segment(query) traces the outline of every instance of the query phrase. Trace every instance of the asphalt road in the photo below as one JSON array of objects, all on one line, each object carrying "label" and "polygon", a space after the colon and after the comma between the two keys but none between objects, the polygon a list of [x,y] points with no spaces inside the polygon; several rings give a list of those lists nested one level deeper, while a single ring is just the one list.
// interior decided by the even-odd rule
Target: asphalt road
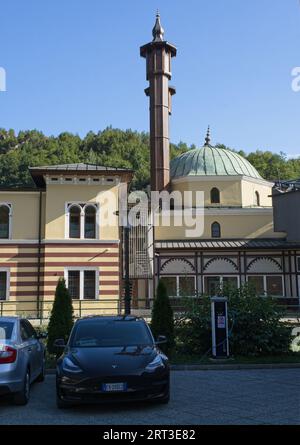
[{"label": "asphalt road", "polygon": [[0,400],[0,424],[65,424],[82,425],[87,424],[104,425],[130,425],[141,424],[152,425],[175,424],[206,425],[217,424],[221,425],[232,424],[300,424],[300,369],[277,369],[271,370],[204,371],[173,371],[172,376],[172,396],[169,405],[155,405],[142,403],[121,405],[75,407],[65,410],[57,410],[55,403],[55,379],[54,375],[48,375],[44,383],[33,384],[30,403],[25,407],[14,407],[8,397]]}]

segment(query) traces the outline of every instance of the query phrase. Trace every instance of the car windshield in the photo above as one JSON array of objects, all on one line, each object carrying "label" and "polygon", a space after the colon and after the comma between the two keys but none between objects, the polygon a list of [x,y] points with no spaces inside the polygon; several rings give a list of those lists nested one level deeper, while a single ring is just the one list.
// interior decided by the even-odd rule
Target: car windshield
[{"label": "car windshield", "polygon": [[153,340],[149,331],[145,323],[141,320],[93,320],[86,322],[79,322],[75,327],[70,340],[70,347],[77,347],[86,348],[91,347],[108,347],[149,345],[153,344]]},{"label": "car windshield", "polygon": [[13,322],[5,321],[0,321],[0,341],[9,340],[11,339],[13,330],[14,324]]}]

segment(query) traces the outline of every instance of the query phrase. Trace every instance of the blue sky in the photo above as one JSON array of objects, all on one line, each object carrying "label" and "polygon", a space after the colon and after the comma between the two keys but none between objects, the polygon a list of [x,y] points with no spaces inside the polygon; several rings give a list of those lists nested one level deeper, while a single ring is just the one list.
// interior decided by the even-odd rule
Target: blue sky
[{"label": "blue sky", "polygon": [[175,142],[184,141],[190,144],[202,145],[207,125],[211,124],[213,143],[221,142],[231,147],[249,152],[258,149],[286,152],[290,155],[300,155],[300,93],[293,92],[291,70],[300,65],[300,0],[59,0],[11,0],[7,2],[1,1],[0,66],[5,68],[7,75],[7,92],[0,92],[0,127],[19,129],[39,129],[48,135],[68,131],[84,135],[91,130],[97,132],[109,125],[124,129],[148,130],[148,102],[143,91],[146,85],[144,60],[139,57],[139,46],[150,41],[156,9],[160,11],[166,39],[178,47],[178,54],[173,64],[173,84],[178,90],[173,102],[173,115],[171,119],[171,140]]}]

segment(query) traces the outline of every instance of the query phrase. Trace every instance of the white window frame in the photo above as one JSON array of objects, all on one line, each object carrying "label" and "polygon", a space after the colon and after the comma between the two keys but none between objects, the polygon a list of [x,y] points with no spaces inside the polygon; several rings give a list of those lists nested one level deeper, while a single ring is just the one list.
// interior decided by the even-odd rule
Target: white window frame
[{"label": "white window frame", "polygon": [[[78,240],[86,240],[87,242],[91,240],[99,239],[99,204],[94,202],[84,202],[84,206],[82,206],[83,202],[81,201],[69,201],[65,203],[65,239]],[[96,211],[96,219],[95,223],[96,225],[96,229],[95,238],[85,238],[85,209],[90,206],[94,207]],[[69,229],[70,215],[69,211],[72,206],[77,206],[80,210],[80,238],[71,238],[70,236]]]},{"label": "white window frame", "polygon": [[10,301],[10,268],[0,267],[0,272],[6,272],[7,276],[6,281],[6,299],[4,300],[0,300],[0,302]]},{"label": "white window frame", "polygon": [[[64,277],[66,284],[67,289],[68,287],[68,277],[69,271],[79,271],[79,290],[80,288],[79,300],[86,301],[95,301],[99,300],[99,268],[95,267],[83,267],[69,266],[71,267],[66,267],[64,270]],[[86,271],[95,271],[95,299],[85,299],[84,296],[84,272]]]},{"label": "white window frame", "polygon": [[208,277],[217,277],[219,278],[219,282],[220,288],[223,284],[223,278],[228,278],[226,277],[233,278],[237,278],[237,287],[240,288],[240,276],[238,275],[234,275],[222,274],[224,275],[217,274],[213,274],[211,275],[203,275],[202,280],[202,285],[203,293],[206,294],[207,292],[206,288],[205,287],[205,278]]},{"label": "white window frame", "polygon": [[[179,278],[186,278],[190,277],[191,279],[194,278],[194,282],[195,294],[194,296],[196,296],[196,276],[194,275],[175,275],[170,274],[166,275],[161,275],[160,278],[176,278],[176,295],[169,295],[170,298],[180,298],[182,297],[179,292],[180,289],[179,284]],[[190,297],[194,297],[192,296],[188,296],[188,298]]]},{"label": "white window frame", "polygon": [[[247,283],[249,282],[249,278],[252,277],[263,277],[264,295],[260,295],[263,297],[268,295],[267,288],[267,277],[276,277],[280,276],[281,277],[282,285],[282,297],[285,297],[284,280],[284,279],[283,275],[277,274],[266,274],[268,275],[262,274],[254,274],[252,275],[248,275],[247,278]],[[281,296],[277,296],[275,295],[272,297],[277,298],[281,298]]]},{"label": "white window frame", "polygon": [[0,243],[3,240],[12,239],[12,208],[12,204],[8,202],[0,202],[0,207],[2,206],[6,206],[9,210],[9,225],[8,234],[8,238],[0,238]]}]

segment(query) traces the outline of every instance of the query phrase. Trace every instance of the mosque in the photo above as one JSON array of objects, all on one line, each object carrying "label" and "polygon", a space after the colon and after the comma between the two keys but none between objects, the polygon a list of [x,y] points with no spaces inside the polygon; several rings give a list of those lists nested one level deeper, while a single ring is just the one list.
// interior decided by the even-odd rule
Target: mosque
[{"label": "mosque", "polygon": [[170,296],[177,298],[183,295],[215,294],[217,288],[225,282],[238,287],[244,283],[251,283],[259,295],[273,295],[286,305],[297,306],[299,302],[300,244],[296,241],[288,240],[287,232],[274,231],[272,197],[273,183],[265,180],[247,160],[229,149],[214,147],[211,141],[209,129],[203,146],[187,152],[169,162],[169,116],[171,112],[171,99],[176,90],[169,86],[171,75],[171,59],[176,56],[176,47],[164,40],[164,32],[158,14],[153,31],[153,41],[141,47],[141,56],[146,58],[148,87],[145,91],[150,100],[151,170],[151,190],[188,191],[204,191],[204,231],[197,237],[187,238],[185,225],[174,227],[155,227],[155,244],[154,267],[155,281],[161,279],[166,283]]},{"label": "mosque", "polygon": [[[177,54],[176,47],[164,39],[164,30],[157,14],[151,42],[140,48],[140,54],[146,61],[148,87],[144,90],[150,102],[150,130],[151,192],[204,192],[204,212],[197,217],[197,201],[191,201],[190,206],[197,218],[204,218],[203,231],[190,236],[185,224],[178,225],[174,223],[175,208],[170,210],[171,221],[168,226],[162,224],[154,225],[152,215],[144,227],[131,230],[129,241],[129,257],[124,254],[124,233],[120,227],[119,201],[124,189],[131,182],[134,172],[126,169],[87,164],[72,164],[32,167],[30,171],[34,183],[34,187],[0,188],[0,315],[26,314],[30,318],[47,319],[52,307],[57,280],[63,276],[73,300],[75,316],[99,313],[116,313],[123,309],[124,278],[127,264],[132,285],[132,305],[135,310],[150,308],[159,278],[165,282],[170,297],[173,301],[183,296],[195,297],[203,294],[214,295],[220,285],[228,283],[236,287],[250,282],[260,296],[271,295],[287,306],[298,306],[300,287],[300,236],[294,237],[288,233],[291,229],[286,220],[289,214],[279,191],[274,194],[274,183],[265,180],[247,160],[232,150],[213,146],[209,130],[203,146],[187,152],[170,161],[169,120],[175,88],[170,85],[172,60]],[[110,201],[110,210],[113,217],[108,226],[104,224],[103,196],[108,192],[117,198]],[[299,197],[299,186],[296,193],[286,195],[294,209],[299,208],[292,199]],[[276,222],[274,226],[273,200],[276,205]]]}]

